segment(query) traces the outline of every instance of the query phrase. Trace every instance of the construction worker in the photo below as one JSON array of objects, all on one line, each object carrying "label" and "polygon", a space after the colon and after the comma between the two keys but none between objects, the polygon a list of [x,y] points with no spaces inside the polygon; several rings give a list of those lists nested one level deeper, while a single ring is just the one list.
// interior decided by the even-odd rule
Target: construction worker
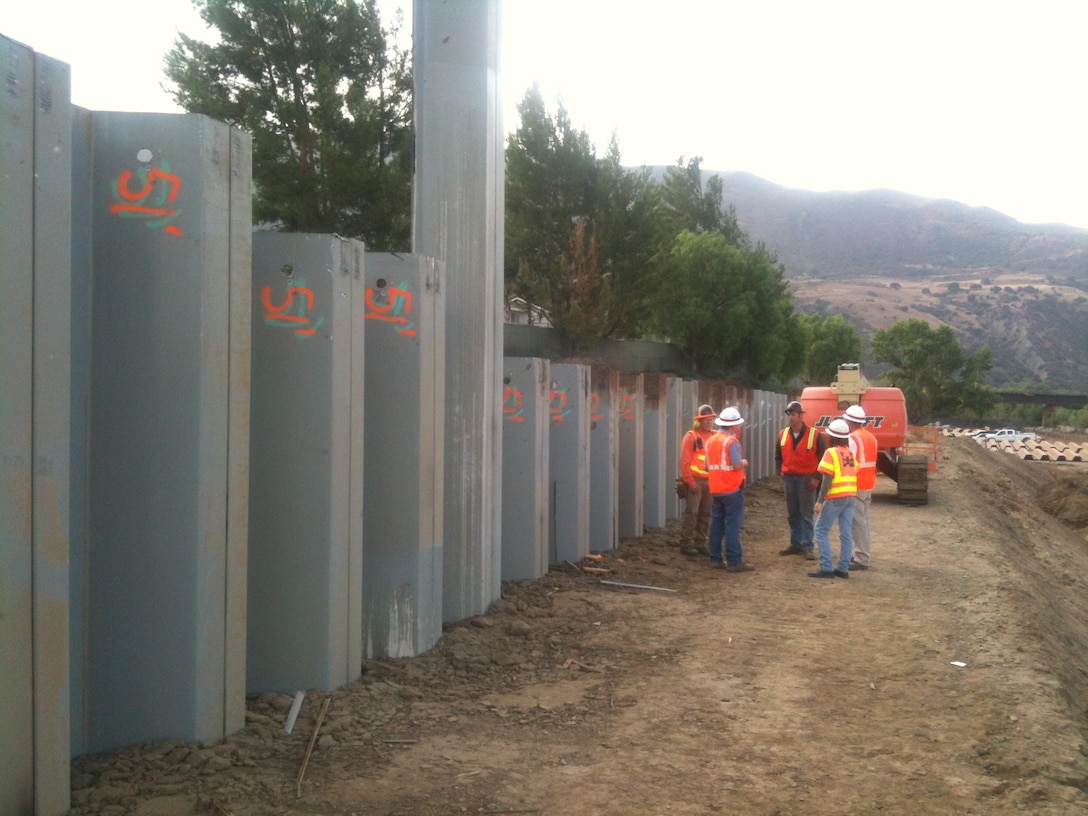
[{"label": "construction worker", "polygon": [[[722,568],[730,572],[748,572],[754,570],[754,566],[744,561],[740,537],[740,532],[743,519],[745,471],[749,462],[744,458],[739,438],[740,427],[745,422],[736,407],[726,407],[714,422],[721,430],[711,436],[706,445],[706,453],[709,487],[712,498],[712,516],[709,540],[709,554],[712,567]],[[724,564],[723,559],[723,538],[724,542]]]},{"label": "construction worker", "polygon": [[709,555],[708,543],[711,515],[711,498],[708,485],[708,473],[706,466],[705,444],[714,432],[714,421],[717,414],[709,404],[699,405],[692,428],[682,438],[679,465],[680,476],[687,488],[685,499],[685,511],[682,519],[680,539],[680,552],[685,555]]},{"label": "construction worker", "polygon": [[[856,462],[849,446],[850,428],[845,420],[837,418],[828,425],[829,446],[818,468],[822,476],[815,506],[817,516],[814,528],[814,538],[819,551],[819,571],[807,573],[811,578],[849,578],[849,569],[853,550],[852,527],[856,489]],[[838,562],[834,570],[829,538],[830,530],[837,520],[839,527],[840,548]]]},{"label": "construction worker", "polygon": [[875,436],[865,427],[868,421],[865,410],[859,405],[851,405],[845,412],[843,417],[851,427],[850,446],[857,462],[857,489],[852,529],[854,548],[854,554],[850,566],[852,570],[869,570],[871,559],[871,542],[870,511],[872,492],[875,487],[877,472],[876,462],[878,453],[878,443]]},{"label": "construction worker", "polygon": [[821,481],[817,469],[827,447],[827,440],[818,428],[808,426],[804,421],[805,411],[800,401],[790,401],[785,408],[789,425],[780,432],[775,452],[776,465],[783,482],[790,536],[789,547],[779,551],[779,555],[802,555],[808,560],[815,560],[813,540],[815,492]]}]

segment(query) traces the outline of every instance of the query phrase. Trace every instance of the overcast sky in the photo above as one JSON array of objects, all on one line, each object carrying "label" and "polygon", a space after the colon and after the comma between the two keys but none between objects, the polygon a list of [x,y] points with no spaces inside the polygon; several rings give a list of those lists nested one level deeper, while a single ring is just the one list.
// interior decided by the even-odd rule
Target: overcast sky
[{"label": "overcast sky", "polygon": [[[702,156],[704,170],[744,170],[785,186],[816,190],[892,189],[997,209],[1028,223],[1060,222],[1088,228],[1088,44],[1088,0],[671,0],[505,0],[502,67],[507,130],[517,127],[516,104],[535,80],[551,110],[561,98],[575,126],[588,132],[602,154],[615,132],[625,164],[672,164],[682,157]],[[188,0],[98,0],[78,4],[65,0],[13,0],[0,9],[0,32],[72,65],[74,102],[98,110],[176,111],[161,87],[161,61],[179,29],[194,35],[204,30]],[[384,18],[409,2],[378,0]]]}]

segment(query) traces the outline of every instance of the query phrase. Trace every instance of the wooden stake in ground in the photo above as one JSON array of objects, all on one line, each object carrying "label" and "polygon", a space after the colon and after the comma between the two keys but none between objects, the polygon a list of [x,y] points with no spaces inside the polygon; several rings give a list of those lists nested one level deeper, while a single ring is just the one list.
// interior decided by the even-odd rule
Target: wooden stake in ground
[{"label": "wooden stake in ground", "polygon": [[304,756],[296,781],[296,798],[301,798],[301,786],[307,767],[308,763],[317,739],[318,733],[325,717],[332,697],[326,697],[316,721],[310,742]]}]

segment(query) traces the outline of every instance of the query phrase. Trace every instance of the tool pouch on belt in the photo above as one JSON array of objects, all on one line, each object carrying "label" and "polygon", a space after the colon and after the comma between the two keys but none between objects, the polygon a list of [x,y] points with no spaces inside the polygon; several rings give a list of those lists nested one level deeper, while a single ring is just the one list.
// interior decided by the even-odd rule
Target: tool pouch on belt
[{"label": "tool pouch on belt", "polygon": [[683,499],[687,499],[689,492],[689,488],[682,478],[677,477],[675,487],[678,498]]}]

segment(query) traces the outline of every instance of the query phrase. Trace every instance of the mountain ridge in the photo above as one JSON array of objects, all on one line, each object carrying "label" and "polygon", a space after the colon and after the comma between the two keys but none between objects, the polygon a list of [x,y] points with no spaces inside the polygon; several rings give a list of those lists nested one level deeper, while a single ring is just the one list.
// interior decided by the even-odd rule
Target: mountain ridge
[{"label": "mountain ridge", "polygon": [[762,242],[783,264],[799,310],[826,315],[840,313],[857,328],[867,349],[872,334],[910,316],[951,327],[967,353],[989,344],[995,364],[986,381],[997,388],[1031,383],[1043,389],[1088,394],[1088,230],[1063,224],[1025,224],[994,209],[882,189],[857,192],[819,192],[786,188],[744,171],[703,171],[704,180],[716,175],[723,180],[723,206],[733,206],[738,223],[753,242]]}]

